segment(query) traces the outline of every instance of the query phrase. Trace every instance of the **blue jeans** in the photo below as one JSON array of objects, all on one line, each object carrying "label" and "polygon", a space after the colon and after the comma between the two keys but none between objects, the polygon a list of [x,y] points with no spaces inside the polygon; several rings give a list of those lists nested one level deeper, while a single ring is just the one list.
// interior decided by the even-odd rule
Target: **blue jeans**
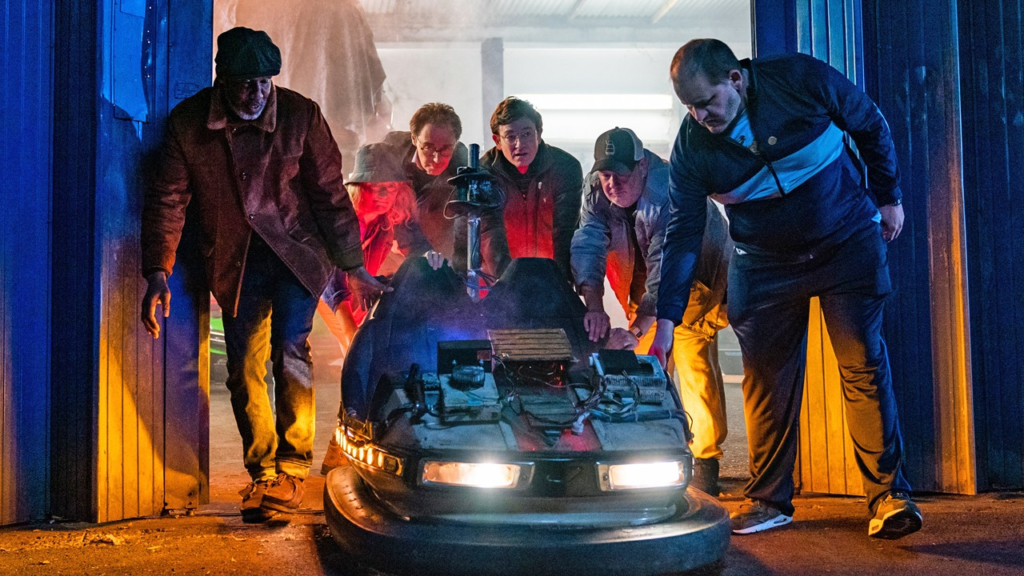
[{"label": "blue jeans", "polygon": [[798,444],[798,428],[804,380],[810,298],[817,296],[839,364],[849,428],[869,507],[873,510],[877,501],[891,490],[911,490],[903,474],[903,450],[885,342],[881,336],[883,304],[891,288],[887,265],[887,250],[876,222],[843,241],[812,253],[790,256],[762,254],[739,245],[730,266],[728,315],[741,347],[744,365],[743,393],[750,451],[751,479],[745,488],[746,497],[764,501],[791,515],[794,489],[793,474]]},{"label": "blue jeans", "polygon": [[[228,372],[227,384],[237,425],[242,438],[245,466],[253,480],[271,479],[281,472],[305,479],[311,466],[315,423],[315,399],[312,381],[312,362],[308,340],[319,295],[312,295],[267,245],[254,234],[247,256],[236,317],[223,316]],[[265,380],[267,357],[272,361],[274,380],[274,408],[273,412]]]}]

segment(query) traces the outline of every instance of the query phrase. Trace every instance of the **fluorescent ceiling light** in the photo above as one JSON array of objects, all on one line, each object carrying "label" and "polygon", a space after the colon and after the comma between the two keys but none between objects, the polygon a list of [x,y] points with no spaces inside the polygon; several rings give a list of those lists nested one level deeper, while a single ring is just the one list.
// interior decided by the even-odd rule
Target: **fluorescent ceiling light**
[{"label": "fluorescent ceiling light", "polygon": [[556,110],[544,113],[544,137],[546,141],[583,141],[592,144],[601,133],[616,126],[627,127],[633,130],[644,144],[662,141],[672,142],[679,124],[673,120],[672,111],[632,110],[610,112],[589,110],[584,111]]},{"label": "fluorescent ceiling light", "polygon": [[530,102],[541,111],[548,110],[672,110],[672,96],[665,94],[523,94],[518,96]]}]

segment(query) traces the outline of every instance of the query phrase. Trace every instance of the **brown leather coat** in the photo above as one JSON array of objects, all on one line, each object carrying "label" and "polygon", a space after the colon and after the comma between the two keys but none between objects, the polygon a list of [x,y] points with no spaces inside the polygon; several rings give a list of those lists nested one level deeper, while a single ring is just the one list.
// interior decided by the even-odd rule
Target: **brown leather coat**
[{"label": "brown leather coat", "polygon": [[229,120],[217,87],[205,89],[176,106],[169,116],[167,134],[155,176],[147,188],[142,218],[142,268],[144,276],[158,269],[171,273],[189,202],[198,202],[202,250],[211,291],[226,312],[235,314],[250,237],[254,229],[312,294],[321,294],[335,267],[348,271],[363,265],[359,227],[351,201],[343,185],[341,155],[317,104],[295,92],[274,86],[261,118],[248,122]]}]

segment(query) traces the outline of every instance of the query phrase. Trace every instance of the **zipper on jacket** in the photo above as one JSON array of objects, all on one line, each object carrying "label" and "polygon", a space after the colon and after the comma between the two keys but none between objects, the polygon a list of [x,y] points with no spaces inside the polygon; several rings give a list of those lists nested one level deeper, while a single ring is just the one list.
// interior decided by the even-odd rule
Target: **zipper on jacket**
[{"label": "zipper on jacket", "polygon": [[773,165],[760,151],[755,137],[753,145],[749,147],[743,145],[730,137],[726,136],[727,141],[733,145],[741,148],[753,155],[768,169],[776,184],[781,196],[785,196],[786,192],[775,170]]},{"label": "zipper on jacket", "polygon": [[764,163],[773,177],[777,186],[781,196],[785,196],[786,192],[771,162],[766,159],[758,153],[756,154]]},{"label": "zipper on jacket", "polygon": [[[749,65],[747,76],[748,85],[747,92],[747,113],[750,120],[750,127],[754,142],[751,148],[746,149],[758,157],[767,168],[773,177],[781,196],[786,196],[786,192],[771,162],[764,157],[761,153],[754,130],[754,116],[758,105],[756,85],[756,76],[753,70],[753,63],[751,59],[743,61]],[[730,138],[727,138],[738,146],[746,147]]]}]

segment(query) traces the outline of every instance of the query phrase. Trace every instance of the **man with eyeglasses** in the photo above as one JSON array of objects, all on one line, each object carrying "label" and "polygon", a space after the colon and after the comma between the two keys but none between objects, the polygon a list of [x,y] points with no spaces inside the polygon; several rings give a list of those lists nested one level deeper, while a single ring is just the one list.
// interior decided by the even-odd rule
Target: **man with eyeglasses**
[{"label": "man with eyeglasses", "polygon": [[[665,235],[670,213],[668,163],[646,148],[631,129],[617,127],[600,135],[595,144],[593,169],[584,179],[581,223],[572,240],[571,260],[574,278],[588,309],[583,322],[591,340],[598,343],[607,336],[606,348],[632,350],[645,354],[653,338]],[[692,485],[717,498],[719,462],[727,432],[723,377],[718,359],[717,333],[726,326],[725,297],[729,255],[732,248],[726,220],[709,198],[704,237],[695,279],[682,320],[673,332],[673,374],[685,409],[692,419],[693,442],[690,447],[696,460]],[[605,275],[631,323],[628,329],[612,328],[603,303]]]},{"label": "man with eyeglasses", "polygon": [[[541,115],[528,101],[509,96],[499,104],[492,115],[490,125],[495,146],[483,155],[480,165],[493,173],[504,196],[504,207],[484,215],[481,221],[481,248],[486,272],[499,276],[511,258],[538,257],[555,259],[568,282],[571,277],[570,250],[573,234],[578,226],[581,203],[582,171],[580,163],[569,153],[545,143],[542,139],[543,124]],[[460,257],[465,239],[456,231],[456,258]]]},{"label": "man with eyeglasses", "polygon": [[457,168],[468,163],[468,149],[459,141],[462,131],[461,120],[452,107],[442,103],[427,103],[417,110],[410,119],[410,131],[395,131],[388,134],[383,142],[392,152],[397,163],[403,166],[406,176],[411,180],[417,203],[417,215],[419,226],[435,251],[451,261],[454,249],[454,221],[445,216],[445,207],[454,189],[447,181],[456,175]]}]

